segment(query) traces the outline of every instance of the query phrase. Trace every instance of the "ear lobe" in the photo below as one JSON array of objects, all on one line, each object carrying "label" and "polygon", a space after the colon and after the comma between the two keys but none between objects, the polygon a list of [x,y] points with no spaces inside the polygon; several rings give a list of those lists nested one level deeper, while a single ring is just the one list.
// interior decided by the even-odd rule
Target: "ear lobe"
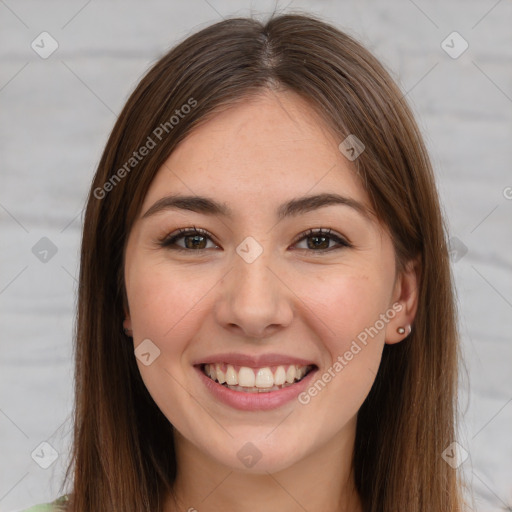
[{"label": "ear lobe", "polygon": [[127,333],[132,332],[132,324],[128,306],[126,300],[124,300],[123,308],[124,312],[123,328],[126,334]]},{"label": "ear lobe", "polygon": [[386,331],[386,344],[395,344],[405,339],[411,332],[418,305],[418,294],[419,290],[421,265],[419,257],[409,261],[400,275],[396,279],[393,297],[394,310],[397,310],[396,304],[399,304],[401,307],[393,319],[387,324]]},{"label": "ear lobe", "polygon": [[133,331],[132,327],[131,318],[128,316],[124,319],[123,324],[123,330],[126,336],[127,335],[129,337],[133,337]]},{"label": "ear lobe", "polygon": [[131,319],[128,315],[124,320],[123,323],[123,328],[126,330],[132,330]]}]

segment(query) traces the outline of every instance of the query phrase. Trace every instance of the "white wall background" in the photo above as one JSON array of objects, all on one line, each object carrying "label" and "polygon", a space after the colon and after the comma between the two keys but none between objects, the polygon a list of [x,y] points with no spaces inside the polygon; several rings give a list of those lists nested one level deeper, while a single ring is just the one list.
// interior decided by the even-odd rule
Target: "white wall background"
[{"label": "white wall background", "polygon": [[[72,400],[72,334],[82,210],[91,179],[115,117],[144,71],[174,43],[208,24],[233,15],[266,14],[273,10],[275,2],[215,0],[164,1],[106,0],[72,1],[0,0],[0,511],[17,509],[56,498],[68,451]],[[284,11],[300,9],[316,13],[359,38],[389,67],[413,105],[429,146],[436,170],[440,193],[454,242],[453,268],[457,284],[463,345],[469,379],[463,380],[461,444],[470,455],[461,467],[475,494],[474,511],[512,511],[512,221],[512,2],[505,0],[462,0],[314,1],[296,1],[277,5]],[[440,45],[455,30],[470,46],[459,58],[451,58]],[[60,455],[47,470],[36,463],[38,453],[50,453],[41,443],[49,442]],[[44,60],[30,47],[33,40],[41,53],[51,49],[51,39],[38,35],[45,30],[58,42],[58,49]],[[57,251],[53,256],[47,241],[38,250],[49,250],[46,263],[35,256],[33,246],[46,236]],[[454,53],[463,48],[463,41],[450,37],[446,43]]]}]

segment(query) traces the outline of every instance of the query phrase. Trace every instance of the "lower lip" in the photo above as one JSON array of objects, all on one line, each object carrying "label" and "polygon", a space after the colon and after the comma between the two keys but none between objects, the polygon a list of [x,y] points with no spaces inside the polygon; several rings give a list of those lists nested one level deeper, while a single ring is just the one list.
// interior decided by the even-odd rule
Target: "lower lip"
[{"label": "lower lip", "polygon": [[203,382],[216,399],[236,409],[253,411],[274,409],[281,406],[286,403],[291,401],[295,398],[308,387],[318,369],[316,368],[308,373],[303,379],[291,385],[278,390],[268,392],[256,393],[251,393],[231,390],[215,381],[205,375],[200,366],[194,366]]}]

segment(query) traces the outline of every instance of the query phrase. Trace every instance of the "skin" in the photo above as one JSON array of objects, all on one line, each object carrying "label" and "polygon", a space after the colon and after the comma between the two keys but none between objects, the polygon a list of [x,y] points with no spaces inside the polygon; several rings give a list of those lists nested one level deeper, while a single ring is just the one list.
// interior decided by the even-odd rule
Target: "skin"
[{"label": "skin", "polygon": [[[374,381],[385,343],[403,342],[416,313],[416,271],[411,264],[403,274],[395,275],[395,255],[390,235],[378,221],[344,205],[332,205],[278,221],[275,209],[289,199],[332,191],[356,200],[371,211],[369,198],[345,156],[338,150],[338,141],[303,99],[291,92],[266,92],[214,116],[180,143],[153,180],[127,242],[125,257],[125,279],[128,301],[124,326],[133,330],[134,347],[149,338],[160,350],[160,355],[149,367],[136,360],[142,377],[152,397],[173,426],[178,468],[175,490],[180,510],[254,512],[264,510],[297,511],[300,507],[311,512],[362,510],[353,480],[352,460],[357,414]],[[315,361],[321,375],[349,349],[353,340],[395,304],[402,308],[307,405],[294,400],[271,411],[239,411],[217,401],[210,394],[191,365],[194,360],[220,352],[238,352],[253,355],[275,352]],[[142,218],[157,200],[174,193],[205,196],[227,204],[235,212],[232,219],[172,208]],[[158,241],[184,227],[205,229],[213,236],[202,241],[202,250],[191,248],[186,253],[159,246]],[[309,229],[330,229],[353,245],[345,248],[332,239],[318,250],[310,237],[295,242],[297,236]],[[236,253],[237,246],[250,235],[263,247],[263,253],[250,265]],[[263,456],[252,468],[244,467],[236,453],[250,440]],[[165,512],[179,510],[169,495],[165,505]],[[187,240],[181,237],[175,243],[183,248]],[[399,326],[406,326],[406,334],[396,333]]]}]

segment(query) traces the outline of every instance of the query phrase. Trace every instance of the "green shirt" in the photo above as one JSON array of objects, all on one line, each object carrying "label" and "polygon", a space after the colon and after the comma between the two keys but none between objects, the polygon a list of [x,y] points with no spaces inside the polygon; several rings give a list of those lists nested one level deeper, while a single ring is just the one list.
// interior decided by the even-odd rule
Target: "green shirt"
[{"label": "green shirt", "polygon": [[61,510],[65,510],[65,506],[68,501],[68,494],[60,497],[54,501],[50,503],[36,505],[25,510],[20,512],[58,512]]}]

